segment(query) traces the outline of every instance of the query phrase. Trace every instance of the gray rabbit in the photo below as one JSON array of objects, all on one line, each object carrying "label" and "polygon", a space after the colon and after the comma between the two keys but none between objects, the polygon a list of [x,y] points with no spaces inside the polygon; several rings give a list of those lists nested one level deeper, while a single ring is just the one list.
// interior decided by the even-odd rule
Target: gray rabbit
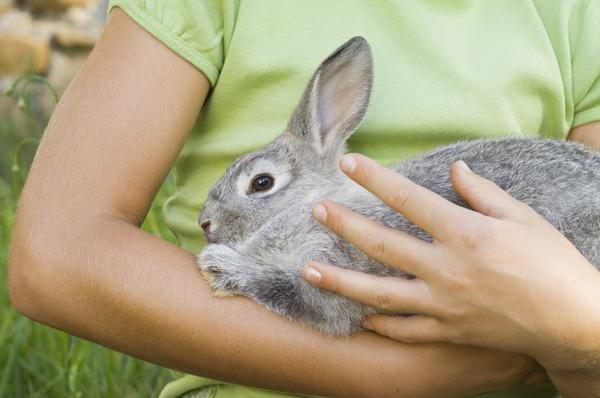
[{"label": "gray rabbit", "polygon": [[[301,270],[311,259],[346,268],[383,276],[412,277],[407,274],[374,261],[315,221],[311,215],[311,207],[325,199],[336,201],[384,225],[404,231],[430,242],[431,237],[342,174],[337,163],[345,150],[345,142],[358,126],[366,112],[372,87],[372,59],[370,47],[364,38],[355,37],[340,47],[319,66],[309,83],[284,133],[263,149],[238,158],[210,191],[199,220],[209,244],[198,257],[199,267],[217,296],[240,295],[249,297],[279,314],[312,326],[329,335],[346,335],[358,330],[364,317],[375,312],[373,308],[311,286],[301,278]],[[391,166],[398,173],[462,206],[467,206],[452,189],[448,170],[454,161],[462,159],[477,173],[493,181],[516,198],[530,205],[564,234],[596,268],[600,266],[600,154],[587,150],[579,144],[548,140],[508,138],[463,142],[440,148],[417,158]]]}]

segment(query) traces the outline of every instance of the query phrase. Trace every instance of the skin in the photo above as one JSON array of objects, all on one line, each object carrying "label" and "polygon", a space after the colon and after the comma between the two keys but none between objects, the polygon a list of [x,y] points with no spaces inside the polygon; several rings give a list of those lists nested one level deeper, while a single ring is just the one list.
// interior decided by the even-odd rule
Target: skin
[{"label": "skin", "polygon": [[370,333],[361,333],[348,338],[331,339],[313,330],[283,319],[246,298],[216,299],[198,271],[194,255],[145,232],[139,228],[160,185],[173,164],[200,111],[209,90],[209,83],[199,71],[169,50],[117,9],[110,17],[106,31],[84,67],[63,96],[44,135],[21,198],[10,251],[9,286],[12,301],[18,310],[32,319],[139,358],[190,373],[259,387],[332,396],[409,396],[420,397],[461,396],[506,388],[523,380],[532,382],[544,377],[535,361],[524,355],[444,343],[409,345]]},{"label": "skin", "polygon": [[[341,160],[340,168],[352,179],[372,192],[391,207],[433,236],[434,242],[427,243],[400,231],[387,228],[332,202],[323,202],[312,211],[315,218],[366,253],[389,266],[400,268],[416,276],[414,280],[378,277],[314,262],[305,268],[304,276],[311,283],[386,311],[416,314],[410,317],[375,315],[365,321],[364,326],[378,334],[405,343],[449,342],[517,352],[531,356],[545,368],[551,380],[565,397],[600,397],[600,274],[565,237],[527,205],[515,199],[491,182],[475,174],[461,161],[454,164],[451,171],[453,187],[473,210],[460,207],[362,155],[348,154]],[[600,149],[600,122],[574,129],[569,137]]]}]

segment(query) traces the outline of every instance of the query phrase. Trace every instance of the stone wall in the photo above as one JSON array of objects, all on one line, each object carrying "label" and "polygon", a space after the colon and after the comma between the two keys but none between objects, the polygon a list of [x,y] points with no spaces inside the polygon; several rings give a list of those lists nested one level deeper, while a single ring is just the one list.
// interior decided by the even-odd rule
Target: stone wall
[{"label": "stone wall", "polygon": [[[62,93],[73,77],[82,66],[88,54],[100,36],[106,19],[106,0],[0,0],[0,90],[6,89],[17,77],[27,74],[43,75],[58,92]],[[40,91],[40,102],[42,107],[50,109],[54,104],[51,96]],[[11,104],[7,98],[0,98],[0,110],[6,110]]]}]

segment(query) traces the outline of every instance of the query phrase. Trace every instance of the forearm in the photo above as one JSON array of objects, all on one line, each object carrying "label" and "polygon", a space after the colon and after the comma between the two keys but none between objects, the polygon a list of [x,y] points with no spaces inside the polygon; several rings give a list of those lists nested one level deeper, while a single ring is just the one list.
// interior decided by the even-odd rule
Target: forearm
[{"label": "forearm", "polygon": [[[560,369],[555,371],[549,369],[548,374],[552,381],[565,397],[578,397],[582,396],[591,397],[600,397],[600,333],[596,333],[596,336],[592,336],[589,340],[592,348],[580,354],[582,362],[576,365],[577,369],[573,370]],[[577,141],[582,143],[592,149],[600,150],[600,122],[580,126],[572,130],[569,136],[569,140]],[[595,313],[600,313],[600,303],[598,303],[599,310]],[[600,330],[600,320],[598,326],[596,330]],[[595,340],[598,344],[593,344]]]},{"label": "forearm", "polygon": [[[600,331],[600,322],[597,322],[597,326],[593,327],[589,330],[583,331],[587,336],[574,342],[574,347],[563,349],[565,358],[570,358],[559,364],[554,363],[546,367],[548,375],[563,397],[567,398],[574,397],[579,397],[600,398]],[[562,350],[558,346],[557,351]]]},{"label": "forearm", "polygon": [[[214,299],[196,269],[194,256],[121,220],[97,219],[63,232],[55,239],[47,235],[45,243],[54,254],[50,256],[33,252],[12,254],[22,265],[29,254],[29,266],[11,266],[11,285],[28,286],[36,298],[27,300],[20,308],[34,319],[74,334],[152,362],[189,372],[251,385],[316,392],[331,392],[331,383],[341,378],[325,377],[326,369],[334,370],[332,346],[324,340],[295,328],[286,329],[287,323],[248,301],[239,299],[223,300]],[[335,390],[342,391],[348,386],[338,385]],[[40,265],[39,259],[52,259]],[[323,362],[323,370],[315,365]],[[314,389],[321,384],[324,391]],[[18,275],[26,272],[34,275]],[[310,360],[319,357],[319,362]]]},{"label": "forearm", "polygon": [[[596,316],[584,321],[585,326],[578,330],[576,334],[581,338],[571,339],[572,343],[567,345],[565,357],[571,359],[559,364],[553,364],[547,367],[549,376],[564,398],[575,397],[579,397],[600,398],[600,296],[595,301],[597,305],[588,312]],[[600,275],[596,280],[596,291],[600,290]]]},{"label": "forearm", "polygon": [[[394,395],[437,396],[442,393],[459,396],[487,389],[504,387],[520,378],[527,361],[507,354],[505,363],[484,364],[486,356],[484,350],[446,347],[401,345],[390,340],[365,333],[344,339],[329,339],[312,330],[292,323],[273,314],[247,299],[215,299],[198,272],[192,255],[121,220],[112,218],[97,219],[48,237],[45,244],[53,259],[52,263],[11,267],[12,286],[25,287],[36,296],[20,306],[34,319],[137,357],[183,371],[244,384],[283,390],[335,396],[390,396]],[[36,264],[35,257],[49,258],[43,253],[18,253],[12,253],[23,263]],[[16,236],[27,232],[16,231]]]},{"label": "forearm", "polygon": [[562,360],[556,360],[546,363],[542,358],[541,363],[545,365],[548,375],[563,397],[585,397],[596,398],[600,397],[600,315],[600,296],[594,293],[600,291],[600,274],[594,278],[590,278],[590,289],[586,290],[589,294],[591,304],[589,308],[574,308],[573,311],[580,311],[581,321],[579,325],[571,325],[571,333],[562,333],[562,339],[556,346],[554,350]]},{"label": "forearm", "polygon": [[549,376],[556,387],[560,391],[562,396],[566,398],[575,397],[582,397],[595,398],[600,397],[600,370],[584,372],[580,371],[568,372],[548,372]]}]

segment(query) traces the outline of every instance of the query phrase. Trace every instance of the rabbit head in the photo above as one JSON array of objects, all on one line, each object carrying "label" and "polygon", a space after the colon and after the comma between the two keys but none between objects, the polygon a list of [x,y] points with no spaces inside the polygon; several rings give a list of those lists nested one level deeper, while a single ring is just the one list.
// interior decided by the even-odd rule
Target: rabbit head
[{"label": "rabbit head", "polygon": [[208,241],[215,243],[233,244],[243,241],[275,215],[290,208],[302,208],[340,189],[349,180],[339,171],[338,162],[345,149],[345,141],[358,127],[366,112],[372,87],[372,59],[370,47],[363,37],[355,37],[340,47],[319,66],[309,82],[300,101],[293,114],[285,132],[262,150],[245,155],[237,159],[210,191],[198,220]]}]

